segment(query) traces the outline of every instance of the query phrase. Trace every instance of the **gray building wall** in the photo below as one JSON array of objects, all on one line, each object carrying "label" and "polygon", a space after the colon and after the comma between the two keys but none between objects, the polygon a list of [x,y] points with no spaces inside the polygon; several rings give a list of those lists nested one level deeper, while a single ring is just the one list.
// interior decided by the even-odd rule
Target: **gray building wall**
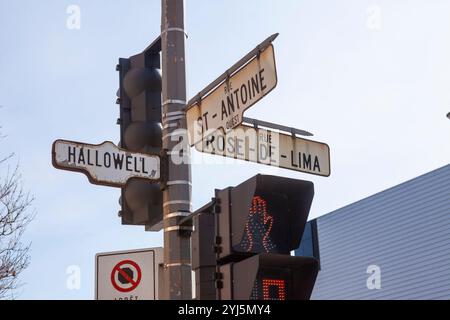
[{"label": "gray building wall", "polygon": [[[438,169],[318,218],[317,223],[321,267],[311,299],[450,299],[450,165]],[[370,275],[366,273],[369,265],[378,265],[381,271],[381,289],[369,290],[366,283]]]}]

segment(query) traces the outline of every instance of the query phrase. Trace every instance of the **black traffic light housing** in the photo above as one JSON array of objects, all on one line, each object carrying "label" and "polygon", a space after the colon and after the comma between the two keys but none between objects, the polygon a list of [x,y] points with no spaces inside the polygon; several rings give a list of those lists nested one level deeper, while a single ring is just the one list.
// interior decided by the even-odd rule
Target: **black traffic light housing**
[{"label": "black traffic light housing", "polygon": [[314,194],[314,186],[312,182],[268,175],[257,175],[235,187],[217,190],[212,201],[193,213],[186,221],[193,218],[195,227],[192,239],[192,268],[196,275],[196,289],[197,299],[242,300],[292,300],[309,299],[317,276],[319,265],[315,258],[290,256],[290,252],[299,246],[308,216]]},{"label": "black traffic light housing", "polygon": [[[118,121],[120,128],[120,147],[133,152],[160,154],[162,146],[162,116],[160,60],[161,42],[159,37],[146,49],[142,53],[126,58],[120,58],[117,67],[119,73],[120,85],[117,102],[120,106],[120,117]],[[145,225],[147,230],[157,231],[161,229],[163,212],[162,203],[162,192],[159,185],[152,182],[140,179],[130,179],[125,187],[121,189],[121,208],[120,215],[124,225]]]},{"label": "black traffic light housing", "polygon": [[223,287],[220,291],[220,300],[306,300],[310,298],[318,272],[318,260],[308,257],[293,257],[288,255],[276,254],[259,254],[239,262],[226,264],[220,267],[222,278]]},{"label": "black traffic light housing", "polygon": [[314,186],[312,182],[308,181],[259,174],[235,187],[222,190],[216,192],[216,197],[220,203],[221,212],[218,216],[218,235],[221,240],[221,249],[219,253],[219,259],[233,259],[234,254],[247,256],[257,253],[271,253],[288,254],[299,246],[314,194]]}]

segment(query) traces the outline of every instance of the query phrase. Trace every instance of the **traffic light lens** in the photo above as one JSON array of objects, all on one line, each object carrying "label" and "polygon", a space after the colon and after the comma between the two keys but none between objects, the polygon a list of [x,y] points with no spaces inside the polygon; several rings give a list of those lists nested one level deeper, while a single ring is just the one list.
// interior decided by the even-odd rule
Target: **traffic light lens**
[{"label": "traffic light lens", "polygon": [[135,121],[128,126],[125,131],[124,137],[124,141],[126,148],[131,151],[138,152],[146,152],[151,153],[152,149],[156,149],[155,151],[161,148],[162,140],[162,128],[160,123],[156,122],[151,122]]},{"label": "traffic light lens", "polygon": [[285,280],[273,279],[264,279],[262,280],[263,300],[286,300],[286,284]]},{"label": "traffic light lens", "polygon": [[253,300],[288,300],[288,286],[291,275],[289,270],[284,268],[277,268],[265,267],[260,269],[254,283],[250,299]]},{"label": "traffic light lens", "polygon": [[270,215],[267,209],[267,203],[265,199],[259,196],[253,197],[251,206],[245,227],[245,233],[241,245],[246,252],[272,252],[276,251],[276,245],[272,242],[271,233],[273,226],[273,216]]},{"label": "traffic light lens", "polygon": [[286,300],[287,296],[287,281],[284,279],[258,278],[255,282],[250,299],[251,300]]},{"label": "traffic light lens", "polygon": [[238,251],[252,253],[289,253],[288,242],[289,227],[285,218],[288,213],[287,200],[282,196],[271,194],[269,195],[255,195],[252,200],[245,225],[241,242],[234,249]]}]

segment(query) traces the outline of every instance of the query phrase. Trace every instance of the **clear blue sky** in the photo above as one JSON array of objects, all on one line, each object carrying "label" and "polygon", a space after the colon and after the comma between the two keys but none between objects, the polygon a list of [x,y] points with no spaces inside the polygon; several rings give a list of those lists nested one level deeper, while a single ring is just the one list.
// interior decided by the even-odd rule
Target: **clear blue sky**
[{"label": "clear blue sky", "polygon": [[[249,116],[307,130],[315,134],[314,139],[328,143],[331,149],[332,176],[325,178],[237,161],[226,164],[193,165],[193,202],[196,209],[210,199],[214,189],[236,184],[260,172],[314,181],[316,193],[310,217],[317,217],[347,204],[449,163],[450,120],[444,116],[450,111],[450,34],[450,1],[389,0],[283,0],[232,0],[210,1],[186,0],[188,96],[192,96],[271,33],[281,33],[274,43],[279,82],[277,88],[245,114]],[[25,185],[36,197],[34,204],[37,216],[26,232],[24,241],[32,241],[31,266],[23,273],[20,299],[91,299],[94,295],[94,255],[99,252],[150,247],[162,245],[162,233],[145,233],[141,227],[121,226],[117,213],[119,189],[91,185],[83,174],[55,170],[51,164],[51,143],[58,138],[94,143],[119,140],[119,128],[115,124],[119,112],[114,98],[119,83],[115,67],[119,57],[127,57],[142,51],[160,32],[160,0],[138,0],[12,1],[0,0],[0,106],[0,124],[8,138],[1,140],[1,154],[16,152]],[[66,267],[77,264],[81,271],[81,289],[69,290],[66,286]],[[81,8],[81,30],[68,30],[66,8],[73,4]],[[212,161],[212,155],[203,159]]]}]

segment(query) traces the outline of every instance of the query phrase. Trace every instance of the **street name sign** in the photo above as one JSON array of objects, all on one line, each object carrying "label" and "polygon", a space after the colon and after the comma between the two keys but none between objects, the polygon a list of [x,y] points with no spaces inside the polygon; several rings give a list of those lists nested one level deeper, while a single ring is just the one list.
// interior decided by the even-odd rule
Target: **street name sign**
[{"label": "street name sign", "polygon": [[159,297],[158,283],[159,279],[159,264],[163,264],[163,248],[151,248],[147,249],[123,251],[100,253],[96,254],[95,293],[96,300],[157,300]]},{"label": "street name sign", "polygon": [[245,111],[252,106],[277,86],[277,77],[273,44],[269,45],[256,54],[241,68],[227,78],[219,85],[206,95],[187,108],[186,114],[190,145],[192,146],[200,141],[207,136],[219,129],[227,132],[241,124],[243,120],[243,115]]},{"label": "street name sign", "polygon": [[111,142],[107,141],[97,145],[83,143],[65,140],[56,140],[52,146],[52,162],[54,167],[63,170],[77,171],[85,173],[91,183],[116,187],[121,187],[125,185],[130,178],[136,178],[159,181],[160,177],[160,157],[156,155],[145,154],[141,153],[133,153],[118,147]]},{"label": "street name sign", "polygon": [[324,143],[306,139],[300,138],[296,136],[242,124],[225,134],[217,131],[195,145],[196,150],[200,152],[218,155],[287,169],[326,177],[330,175],[330,149],[328,145]]}]

